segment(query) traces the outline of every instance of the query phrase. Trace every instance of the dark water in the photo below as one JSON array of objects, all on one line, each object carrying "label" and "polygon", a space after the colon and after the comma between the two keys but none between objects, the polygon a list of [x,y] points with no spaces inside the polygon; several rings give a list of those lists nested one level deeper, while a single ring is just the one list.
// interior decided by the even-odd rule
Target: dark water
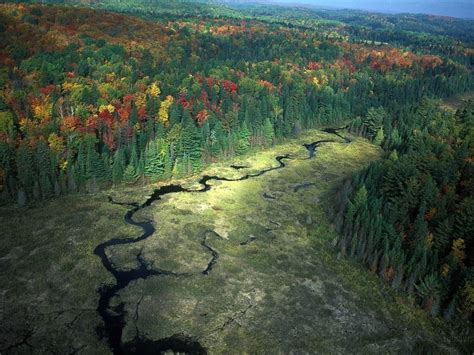
[{"label": "dark water", "polygon": [[248,168],[248,166],[242,165],[238,165],[232,164],[234,165],[230,165],[230,167],[236,170],[240,170],[243,169]]},{"label": "dark water", "polygon": [[[319,140],[315,142],[311,143],[307,143],[303,144],[308,151],[309,155],[309,159],[313,158],[315,156],[318,146],[322,144],[323,143],[333,142],[337,142],[337,141],[330,139],[326,139],[322,140]],[[351,141],[348,137],[340,135],[338,131],[340,131],[348,128],[348,126],[343,126],[345,127],[335,128],[326,128],[321,131],[328,133],[333,134],[343,139],[344,143],[347,144],[351,142]]]},{"label": "dark water", "polygon": [[309,155],[309,159],[313,158],[314,157],[316,153],[317,147],[323,143],[333,142],[337,142],[334,140],[329,139],[325,139],[323,140],[319,140],[315,142],[307,144],[308,143],[303,144],[308,151]]},{"label": "dark water", "polygon": [[[124,215],[125,223],[142,228],[142,234],[136,237],[122,238],[114,238],[100,244],[95,248],[94,252],[101,260],[103,267],[115,278],[115,283],[101,286],[98,290],[99,298],[97,310],[103,321],[103,325],[99,326],[97,330],[100,337],[105,338],[114,354],[158,354],[168,351],[192,354],[207,354],[206,349],[200,344],[198,340],[188,335],[177,334],[170,337],[157,340],[148,339],[138,333],[132,341],[126,343],[122,343],[122,333],[125,326],[125,305],[122,301],[116,306],[111,306],[111,300],[133,281],[141,279],[146,279],[151,276],[180,278],[193,277],[202,277],[208,275],[217,263],[220,255],[208,243],[208,237],[215,233],[209,230],[201,241],[202,246],[210,255],[210,260],[204,270],[192,273],[179,273],[172,270],[165,270],[151,266],[140,253],[136,255],[138,268],[123,270],[113,264],[105,252],[108,247],[131,244],[145,240],[154,234],[156,230],[151,221],[135,221],[134,214],[138,211],[148,207],[163,196],[170,194],[183,192],[188,193],[199,193],[206,192],[212,189],[211,181],[241,181],[260,176],[268,172],[282,168],[286,166],[283,160],[291,159],[289,154],[276,156],[277,166],[268,168],[255,173],[250,173],[234,179],[216,176],[203,175],[199,181],[201,188],[196,190],[184,188],[180,185],[166,185],[154,190],[151,196],[141,205],[135,202],[117,202],[109,197],[111,203],[131,207]],[[310,157],[314,156],[317,147],[321,144],[327,142],[334,142],[334,140],[322,140],[304,145],[308,150]],[[233,165],[233,169],[242,169],[247,167]],[[325,131],[340,136],[335,128],[333,132]]]},{"label": "dark water", "polygon": [[114,354],[158,354],[167,350],[195,354],[205,354],[206,351],[197,340],[185,335],[175,335],[169,338],[153,341],[143,337],[138,334],[133,341],[125,344],[122,343],[122,333],[125,326],[125,304],[121,303],[113,308],[110,304],[112,299],[131,282],[140,279],[146,279],[151,276],[172,277],[188,277],[200,275],[208,275],[216,264],[220,255],[207,242],[208,237],[212,231],[207,232],[200,244],[209,252],[211,258],[204,270],[194,273],[183,273],[151,267],[140,253],[136,255],[137,267],[130,270],[122,270],[118,267],[113,265],[106,253],[107,247],[137,243],[150,237],[156,231],[151,221],[136,221],[133,217],[136,212],[147,207],[165,195],[182,192],[192,193],[209,191],[213,187],[208,182],[215,181],[240,181],[259,176],[271,171],[285,167],[284,159],[290,159],[288,154],[275,157],[279,165],[234,179],[216,176],[203,175],[199,181],[202,187],[196,190],[187,189],[179,185],[167,185],[154,190],[153,194],[141,205],[134,202],[128,203],[116,202],[109,198],[111,203],[132,207],[124,216],[126,223],[140,227],[143,232],[138,237],[122,238],[114,238],[100,244],[95,248],[94,253],[100,257],[103,267],[115,278],[115,285],[104,285],[98,290],[99,296],[98,311],[104,324],[98,328],[99,335],[106,338]]}]

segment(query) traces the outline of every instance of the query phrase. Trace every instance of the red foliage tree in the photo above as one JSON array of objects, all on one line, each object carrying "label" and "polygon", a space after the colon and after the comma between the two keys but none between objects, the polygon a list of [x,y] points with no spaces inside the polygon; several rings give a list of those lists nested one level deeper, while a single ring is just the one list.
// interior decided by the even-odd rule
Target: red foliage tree
[{"label": "red foliage tree", "polygon": [[196,116],[196,121],[199,123],[197,124],[201,124],[205,121],[206,121],[209,115],[208,111],[206,109],[202,109],[204,110],[199,111]]},{"label": "red foliage tree", "polygon": [[237,84],[230,80],[222,80],[222,84],[225,90],[233,95],[236,94],[238,88]]}]

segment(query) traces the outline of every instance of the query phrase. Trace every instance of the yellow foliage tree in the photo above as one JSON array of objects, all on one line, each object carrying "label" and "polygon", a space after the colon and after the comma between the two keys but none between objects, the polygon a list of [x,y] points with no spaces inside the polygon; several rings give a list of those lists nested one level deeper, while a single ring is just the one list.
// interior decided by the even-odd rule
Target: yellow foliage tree
[{"label": "yellow foliage tree", "polygon": [[137,107],[140,108],[145,107],[146,105],[146,94],[144,93],[138,93],[136,94],[135,95],[135,102]]},{"label": "yellow foliage tree", "polygon": [[329,80],[326,74],[322,73],[320,73],[319,77],[316,77],[316,76],[312,78],[312,83],[318,88],[320,88],[325,86],[328,84]]},{"label": "yellow foliage tree", "polygon": [[108,105],[100,105],[99,108],[99,112],[103,112],[103,111],[107,110],[111,113],[113,113],[115,111],[115,107],[111,104],[106,104]]},{"label": "yellow foliage tree", "polygon": [[169,108],[173,102],[173,100],[174,100],[172,96],[168,95],[164,101],[162,101],[158,112],[158,120],[163,123],[163,125],[167,126],[169,119]]},{"label": "yellow foliage tree", "polygon": [[147,91],[147,93],[153,97],[157,97],[161,94],[161,90],[158,85],[157,82],[153,82],[150,86]]},{"label": "yellow foliage tree", "polygon": [[59,166],[62,171],[66,171],[67,170],[68,162],[66,159],[62,159],[59,164]]},{"label": "yellow foliage tree", "polygon": [[59,136],[55,133],[51,133],[48,138],[48,144],[51,150],[55,151],[56,153],[60,153],[64,151],[65,146],[63,137]]},{"label": "yellow foliage tree", "polygon": [[71,92],[80,89],[82,87],[79,83],[67,82],[67,81],[63,83],[62,86],[63,91],[69,91]]},{"label": "yellow foliage tree", "polygon": [[52,103],[49,102],[48,97],[47,97],[40,100],[36,100],[32,103],[32,107],[35,119],[40,123],[42,123],[49,122],[51,118],[52,108]]}]

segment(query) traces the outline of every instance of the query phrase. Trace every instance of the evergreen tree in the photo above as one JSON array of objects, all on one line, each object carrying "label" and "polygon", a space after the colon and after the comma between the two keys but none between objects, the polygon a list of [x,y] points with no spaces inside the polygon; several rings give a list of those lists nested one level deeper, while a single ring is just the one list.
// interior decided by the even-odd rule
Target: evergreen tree
[{"label": "evergreen tree", "polygon": [[44,140],[39,140],[37,144],[35,155],[35,166],[38,173],[38,180],[40,192],[43,199],[51,195],[53,191],[53,187],[51,179],[51,168],[50,151],[47,144]]},{"label": "evergreen tree", "polygon": [[384,139],[384,132],[382,127],[380,127],[377,131],[377,133],[374,139],[374,144],[379,145],[377,146],[382,146]]},{"label": "evergreen tree", "polygon": [[263,130],[263,134],[266,142],[268,145],[272,145],[273,144],[274,136],[274,131],[273,126],[269,118],[267,117],[264,122]]},{"label": "evergreen tree", "polygon": [[185,114],[183,117],[183,128],[181,140],[181,145],[183,153],[186,155],[188,160],[192,167],[192,172],[194,173],[202,170],[202,161],[201,140],[201,136],[198,131],[198,129],[187,113],[186,115],[187,110],[185,110]]},{"label": "evergreen tree", "polygon": [[28,193],[32,192],[34,182],[36,177],[32,168],[34,165],[33,159],[33,155],[27,143],[23,141],[19,146],[17,150],[16,157],[16,165],[19,182],[21,187],[24,191]]},{"label": "evergreen tree", "polygon": [[[371,107],[368,111],[367,115],[363,122],[365,129],[365,135],[371,139],[374,139],[382,125],[383,122],[386,115],[386,111],[382,107],[376,108]],[[382,133],[383,135],[383,130]]]},{"label": "evergreen tree", "polygon": [[86,149],[85,177],[92,180],[99,181],[107,181],[108,176],[104,162],[103,158],[100,156],[95,147],[96,142],[95,137],[91,137],[85,141]]},{"label": "evergreen tree", "polygon": [[165,170],[164,162],[161,150],[164,144],[166,144],[160,139],[156,141],[150,141],[145,152],[145,156],[144,175],[149,178],[155,180],[163,177]]},{"label": "evergreen tree", "polygon": [[125,168],[125,159],[123,151],[120,147],[115,153],[114,155],[112,169],[112,180],[114,184],[115,185],[116,185],[122,182],[124,172]]},{"label": "evergreen tree", "polygon": [[236,143],[234,148],[237,155],[241,155],[246,153],[249,149],[250,148],[250,144],[249,140],[250,134],[249,130],[248,130],[246,122],[244,121],[241,126],[240,129],[237,134],[236,139]]}]

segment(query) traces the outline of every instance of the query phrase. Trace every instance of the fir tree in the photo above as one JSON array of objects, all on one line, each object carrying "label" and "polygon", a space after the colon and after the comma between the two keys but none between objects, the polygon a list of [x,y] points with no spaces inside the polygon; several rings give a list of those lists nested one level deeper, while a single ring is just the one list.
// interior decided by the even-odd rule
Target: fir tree
[{"label": "fir tree", "polygon": [[159,148],[160,143],[161,139],[157,141],[150,141],[145,152],[145,156],[144,175],[151,179],[157,179],[162,177],[164,173],[164,164]]},{"label": "fir tree", "polygon": [[241,126],[240,129],[237,134],[236,139],[235,151],[237,155],[241,155],[246,153],[249,149],[250,148],[250,144],[249,140],[250,134],[249,130],[248,130],[246,122],[244,121]]},{"label": "fir tree", "polygon": [[181,140],[181,146],[189,161],[192,167],[192,172],[194,173],[200,171],[202,168],[202,166],[201,136],[198,131],[198,129],[194,123],[191,119],[187,110],[185,110],[185,114],[183,117],[183,128]]},{"label": "fir tree", "polygon": [[263,134],[266,142],[268,145],[272,145],[273,144],[274,136],[274,131],[273,126],[269,118],[267,117],[264,122],[263,130]]},{"label": "fir tree", "polygon": [[51,179],[51,168],[50,151],[47,144],[44,140],[39,140],[37,144],[35,155],[35,166],[38,173],[38,177],[39,187],[41,194],[42,198],[45,198],[51,195],[53,191],[53,187]]},{"label": "fir tree", "polygon": [[123,181],[122,180],[125,168],[125,159],[123,151],[120,147],[115,153],[114,155],[112,169],[112,180],[115,186],[116,185]]}]

